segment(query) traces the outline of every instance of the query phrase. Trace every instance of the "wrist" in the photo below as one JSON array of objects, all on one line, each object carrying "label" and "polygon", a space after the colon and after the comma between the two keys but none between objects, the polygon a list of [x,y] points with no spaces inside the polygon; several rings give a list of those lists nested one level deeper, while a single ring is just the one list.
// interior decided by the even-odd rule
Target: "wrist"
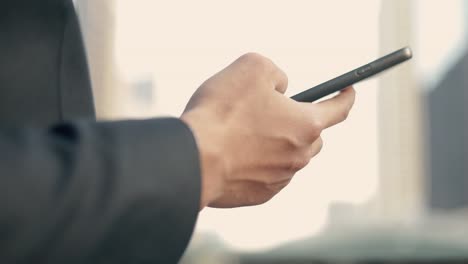
[{"label": "wrist", "polygon": [[196,141],[199,153],[201,180],[201,189],[200,210],[208,205],[222,195],[223,186],[226,173],[226,168],[224,159],[222,153],[222,141],[220,137],[221,133],[217,130],[215,125],[206,123],[206,115],[202,118],[192,111],[181,115],[180,119],[190,127]]}]

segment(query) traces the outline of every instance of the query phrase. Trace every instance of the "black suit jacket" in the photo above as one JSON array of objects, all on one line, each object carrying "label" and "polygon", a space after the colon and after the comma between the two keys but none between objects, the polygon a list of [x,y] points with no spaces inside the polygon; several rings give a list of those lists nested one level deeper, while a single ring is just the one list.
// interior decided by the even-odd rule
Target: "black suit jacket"
[{"label": "black suit jacket", "polygon": [[0,263],[176,263],[182,254],[191,236],[198,212],[200,196],[200,172],[197,146],[190,129],[177,118],[114,122],[95,122],[89,75],[76,15],[71,0],[2,0],[0,4]]}]

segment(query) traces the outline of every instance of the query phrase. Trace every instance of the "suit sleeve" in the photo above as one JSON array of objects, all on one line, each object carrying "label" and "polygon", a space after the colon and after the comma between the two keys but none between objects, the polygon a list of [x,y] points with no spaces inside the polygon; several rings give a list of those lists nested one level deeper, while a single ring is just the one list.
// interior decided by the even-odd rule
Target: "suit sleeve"
[{"label": "suit sleeve", "polygon": [[0,263],[176,263],[188,244],[198,215],[200,196],[200,168],[197,146],[190,129],[178,118],[94,123],[80,122],[57,125],[48,129],[0,129]]}]

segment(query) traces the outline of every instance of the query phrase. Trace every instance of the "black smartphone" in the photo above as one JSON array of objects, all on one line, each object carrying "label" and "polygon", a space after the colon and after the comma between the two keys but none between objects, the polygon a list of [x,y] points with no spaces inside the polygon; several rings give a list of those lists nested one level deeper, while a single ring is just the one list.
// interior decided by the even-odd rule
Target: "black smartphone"
[{"label": "black smartphone", "polygon": [[412,58],[412,52],[409,47],[405,47],[358,68],[335,78],[319,85],[309,89],[291,97],[294,100],[301,102],[313,102],[328,95],[341,90],[360,81],[368,78],[383,71],[399,64]]}]

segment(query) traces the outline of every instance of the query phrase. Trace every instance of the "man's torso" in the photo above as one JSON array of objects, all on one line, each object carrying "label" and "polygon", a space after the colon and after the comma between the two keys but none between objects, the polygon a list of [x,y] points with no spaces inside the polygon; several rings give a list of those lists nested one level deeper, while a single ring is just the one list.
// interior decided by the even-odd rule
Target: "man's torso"
[{"label": "man's torso", "polygon": [[87,118],[94,118],[94,109],[91,91],[91,85],[81,35],[72,2],[65,0],[8,0],[0,2],[0,125],[4,126],[13,125],[46,125],[72,119]]}]

